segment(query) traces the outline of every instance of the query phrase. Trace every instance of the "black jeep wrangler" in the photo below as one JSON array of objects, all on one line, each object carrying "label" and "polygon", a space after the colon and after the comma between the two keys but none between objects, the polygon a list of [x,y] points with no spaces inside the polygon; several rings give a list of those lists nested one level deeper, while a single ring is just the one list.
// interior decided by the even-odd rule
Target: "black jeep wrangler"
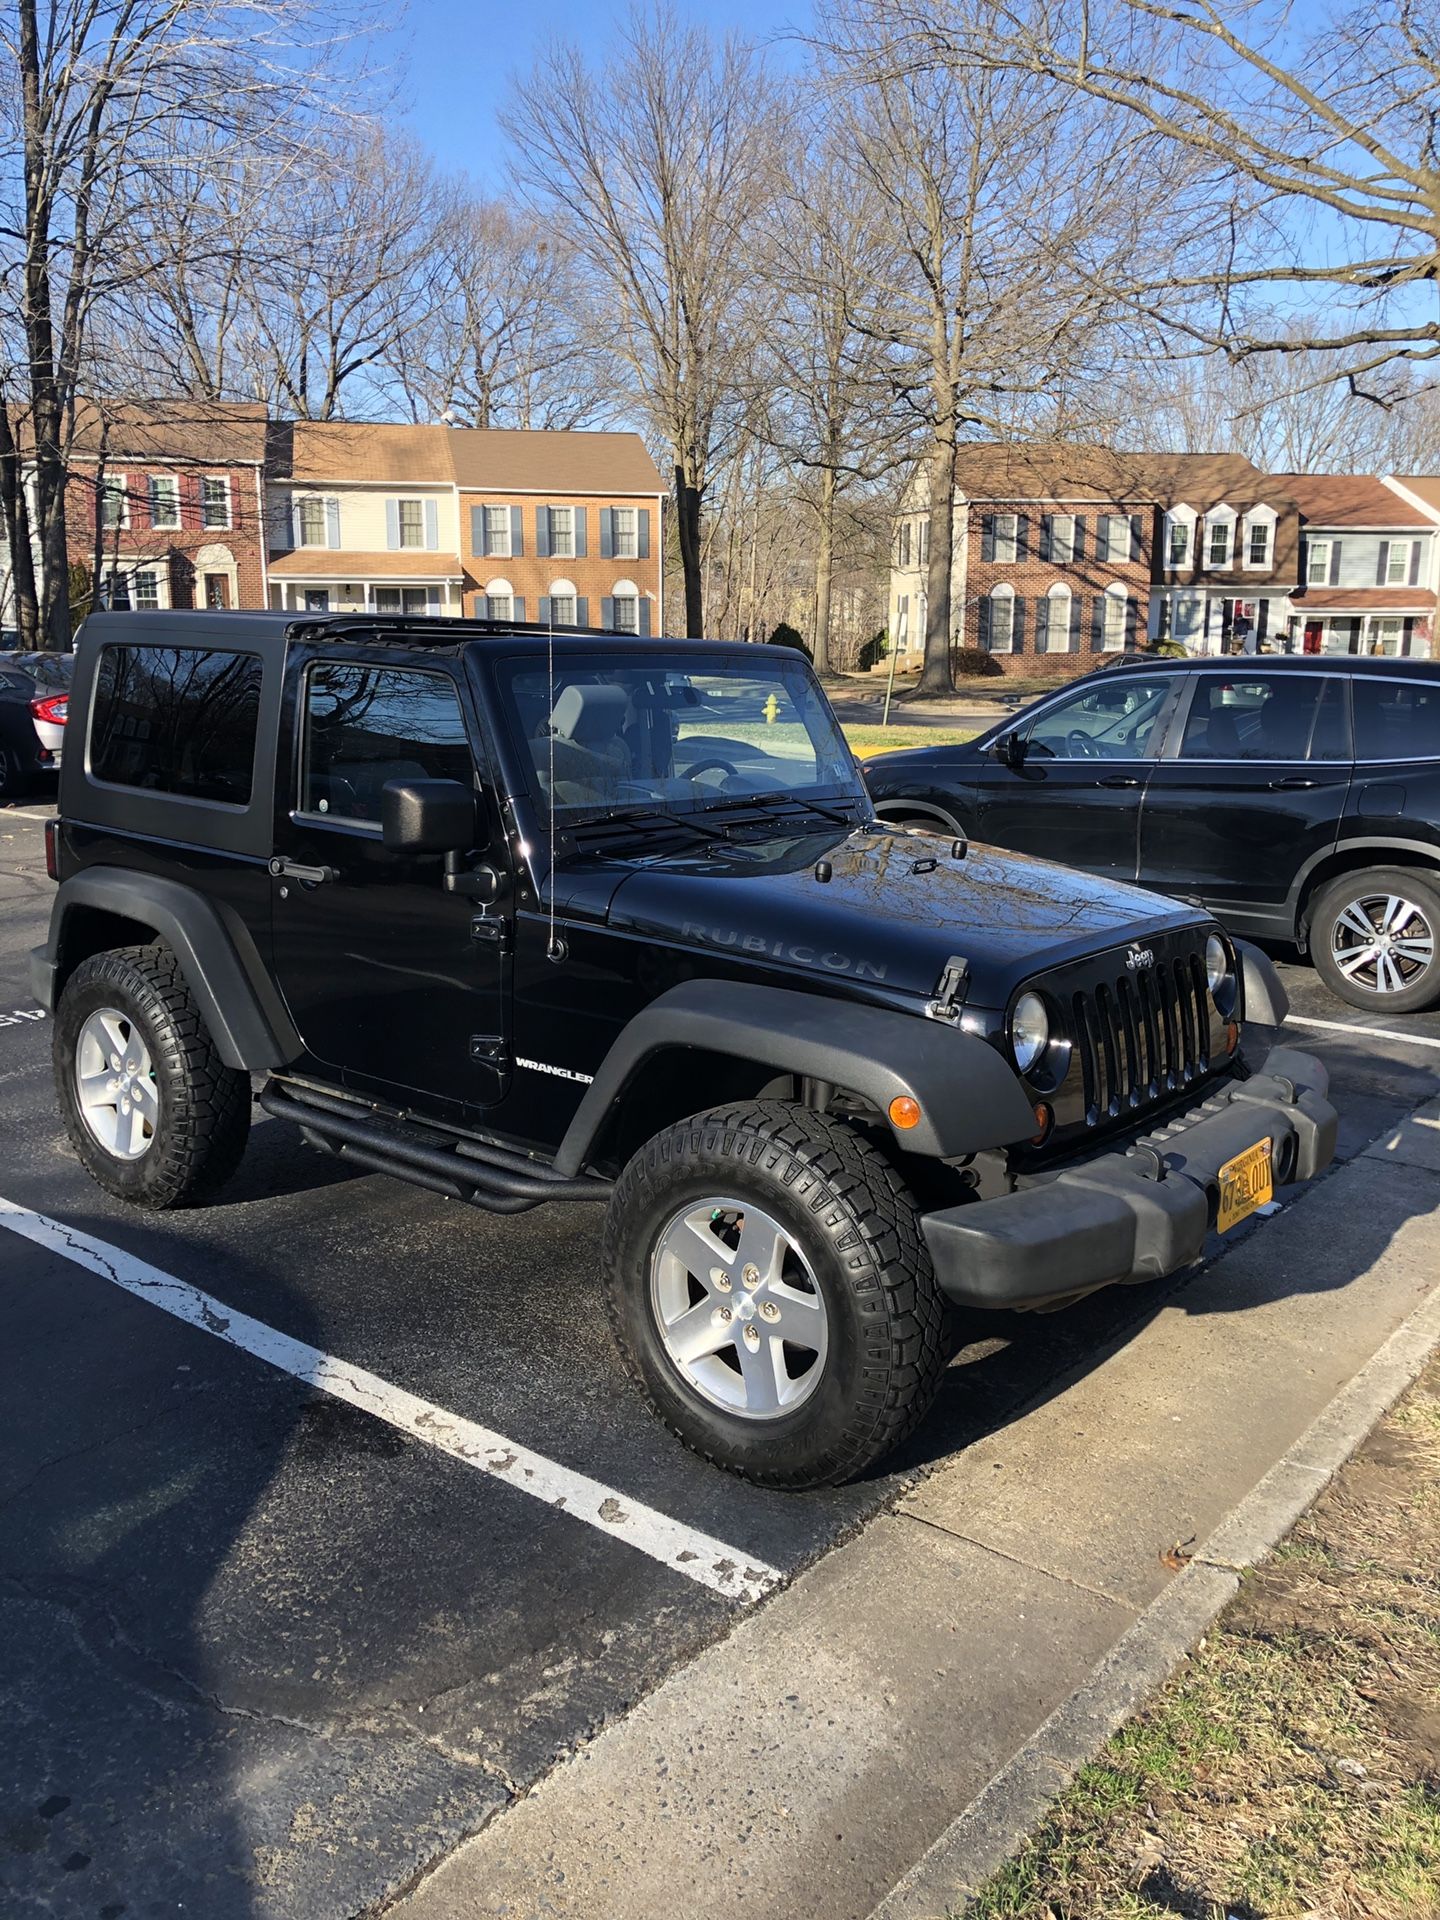
[{"label": "black jeep wrangler", "polygon": [[761,1483],[796,1489],[861,1473],[916,1424],[936,1389],[958,1308],[1050,1308],[1110,1283],[1155,1279],[1195,1261],[1210,1227],[1226,1229],[1331,1160],[1336,1124],[1319,1062],[1280,1047],[1255,1072],[1242,1055],[1242,1018],[1278,1025],[1285,1001],[1269,963],[1193,909],[1028,858],[877,823],[846,743],[804,658],[784,650],[418,619],[175,613],[96,615],[83,628],[49,867],[60,884],[33,985],[53,1014],[58,1092],[75,1151],[106,1191],[156,1209],[194,1201],[220,1188],[244,1152],[253,1096],[323,1149],[496,1213],[518,1213],[547,1201],[604,1204],[603,1284],[618,1344],[655,1412],[690,1446]]}]

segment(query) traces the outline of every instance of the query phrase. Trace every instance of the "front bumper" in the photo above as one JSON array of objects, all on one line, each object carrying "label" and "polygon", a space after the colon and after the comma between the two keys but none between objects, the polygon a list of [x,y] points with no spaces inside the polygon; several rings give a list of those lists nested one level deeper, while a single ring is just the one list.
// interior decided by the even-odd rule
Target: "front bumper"
[{"label": "front bumper", "polygon": [[1061,1305],[1107,1285],[1151,1280],[1174,1272],[1197,1259],[1217,1214],[1220,1168],[1247,1148],[1270,1136],[1276,1188],[1311,1179],[1334,1158],[1337,1123],[1324,1066],[1310,1054],[1283,1047],[1271,1051],[1258,1075],[1229,1084],[1203,1103],[1129,1146],[1053,1175],[1035,1175],[1013,1193],[926,1215],[921,1222],[939,1283],[947,1297],[962,1307],[1032,1309]]}]

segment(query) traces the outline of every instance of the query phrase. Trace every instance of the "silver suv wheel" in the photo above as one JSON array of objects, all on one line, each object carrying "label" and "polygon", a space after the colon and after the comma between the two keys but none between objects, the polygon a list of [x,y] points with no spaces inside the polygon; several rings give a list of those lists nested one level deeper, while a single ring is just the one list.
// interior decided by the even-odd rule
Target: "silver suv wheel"
[{"label": "silver suv wheel", "polygon": [[159,1100],[150,1053],[134,1021],[115,1008],[97,1008],[83,1022],[75,1048],[75,1088],[80,1116],[98,1144],[109,1154],[122,1161],[139,1160],[153,1144],[159,1120]]},{"label": "silver suv wheel", "polygon": [[810,1265],[795,1241],[775,1219],[749,1201],[716,1196],[692,1202],[670,1217],[655,1240],[650,1277],[651,1304],[664,1352],[685,1382],[712,1404],[742,1418],[761,1420],[792,1412],[811,1396],[823,1376],[828,1345],[827,1310]]},{"label": "silver suv wheel", "polygon": [[1334,921],[1331,932],[1331,958],[1337,970],[1351,985],[1379,996],[1391,996],[1417,986],[1435,960],[1436,934],[1426,910],[1417,900],[1393,893],[1363,893],[1344,905]]}]

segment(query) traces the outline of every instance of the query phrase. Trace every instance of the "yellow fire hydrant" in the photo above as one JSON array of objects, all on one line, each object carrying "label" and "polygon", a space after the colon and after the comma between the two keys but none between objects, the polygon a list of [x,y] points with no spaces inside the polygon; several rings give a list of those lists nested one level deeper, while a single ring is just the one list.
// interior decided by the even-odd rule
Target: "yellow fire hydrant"
[{"label": "yellow fire hydrant", "polygon": [[776,693],[772,690],[768,695],[763,708],[766,723],[774,725],[778,711],[778,701]]}]

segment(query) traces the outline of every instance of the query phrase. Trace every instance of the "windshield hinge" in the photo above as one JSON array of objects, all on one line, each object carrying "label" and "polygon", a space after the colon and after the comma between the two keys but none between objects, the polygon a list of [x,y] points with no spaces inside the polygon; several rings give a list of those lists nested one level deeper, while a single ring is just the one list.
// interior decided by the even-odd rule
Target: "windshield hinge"
[{"label": "windshield hinge", "polygon": [[958,1020],[968,990],[969,980],[969,962],[964,956],[952,955],[947,961],[940,976],[934,996],[926,1006],[927,1017],[950,1022]]}]

